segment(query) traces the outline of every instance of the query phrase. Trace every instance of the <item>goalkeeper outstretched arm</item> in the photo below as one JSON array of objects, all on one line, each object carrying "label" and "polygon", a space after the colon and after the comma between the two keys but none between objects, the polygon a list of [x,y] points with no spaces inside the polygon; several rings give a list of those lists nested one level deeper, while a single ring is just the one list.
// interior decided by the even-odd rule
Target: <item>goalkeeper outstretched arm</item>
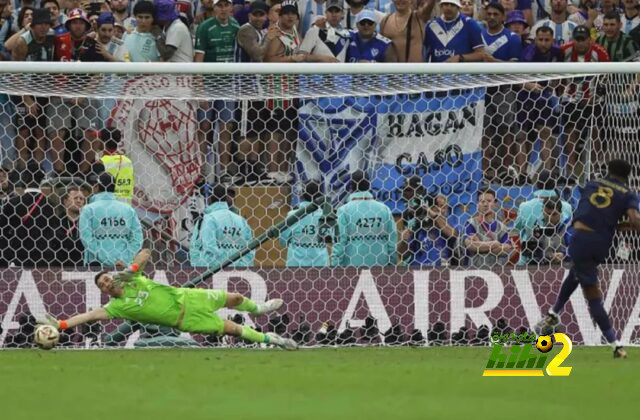
[{"label": "goalkeeper outstretched arm", "polygon": [[89,311],[85,313],[76,315],[66,320],[58,320],[49,315],[46,316],[46,320],[38,322],[40,324],[45,324],[50,325],[60,330],[70,329],[82,324],[97,321],[110,319],[104,308],[100,307]]},{"label": "goalkeeper outstretched arm", "polygon": [[[72,328],[82,324],[97,321],[110,319],[106,310],[102,307],[88,311],[88,312],[76,315],[66,320],[58,320],[48,315],[46,320],[40,323],[50,325],[61,330]],[[142,249],[136,256],[132,264],[126,269],[120,272],[113,277],[113,281],[109,284],[96,284],[100,288],[114,289],[120,288],[122,284],[128,282],[137,273],[143,271],[150,258],[151,254],[150,249]],[[123,268],[125,265],[121,263],[116,264]]]}]

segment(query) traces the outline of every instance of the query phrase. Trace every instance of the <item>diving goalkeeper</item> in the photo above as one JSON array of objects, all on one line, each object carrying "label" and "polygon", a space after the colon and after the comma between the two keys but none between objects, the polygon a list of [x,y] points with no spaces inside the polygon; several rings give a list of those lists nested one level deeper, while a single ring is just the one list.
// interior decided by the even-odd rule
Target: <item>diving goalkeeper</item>
[{"label": "diving goalkeeper", "polygon": [[112,277],[105,270],[95,275],[95,283],[100,290],[110,296],[109,302],[102,307],[72,317],[66,320],[57,320],[49,316],[43,323],[51,325],[61,330],[68,329],[87,322],[120,318],[132,321],[173,327],[185,332],[236,336],[251,342],[273,344],[285,349],[292,350],[297,348],[297,342],[284,338],[274,333],[261,333],[247,326],[242,326],[231,321],[221,319],[215,312],[224,307],[246,312],[256,315],[265,314],[279,309],[283,304],[282,299],[272,299],[262,304],[257,304],[251,300],[237,293],[229,293],[223,290],[178,288],[164,285],[154,282],[142,275],[144,268],[150,257],[150,250],[144,249],[138,253],[130,267]]}]

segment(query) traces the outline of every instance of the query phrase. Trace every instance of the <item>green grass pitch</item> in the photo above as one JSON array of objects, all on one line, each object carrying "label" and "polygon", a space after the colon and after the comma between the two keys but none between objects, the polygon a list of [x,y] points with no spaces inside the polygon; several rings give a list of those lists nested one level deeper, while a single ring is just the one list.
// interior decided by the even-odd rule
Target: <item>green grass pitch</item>
[{"label": "green grass pitch", "polygon": [[575,347],[563,366],[573,366],[570,377],[508,378],[487,378],[481,376],[490,353],[490,348],[341,348],[307,349],[295,352],[240,349],[180,350],[41,351],[37,350],[0,351],[0,420],[105,419],[113,420],[146,419],[194,420],[199,419],[505,419],[627,419],[638,418],[640,407],[639,401],[640,351],[631,347],[628,360],[613,360],[608,347],[589,348]]}]

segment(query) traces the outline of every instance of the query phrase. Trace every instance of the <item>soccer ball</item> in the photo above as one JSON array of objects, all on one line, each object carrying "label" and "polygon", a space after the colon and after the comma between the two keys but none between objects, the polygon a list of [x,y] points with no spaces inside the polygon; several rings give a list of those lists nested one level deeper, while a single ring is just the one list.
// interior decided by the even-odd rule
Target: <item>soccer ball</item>
[{"label": "soccer ball", "polygon": [[58,330],[54,327],[50,325],[41,325],[36,328],[34,336],[34,340],[39,348],[47,350],[51,349],[57,345],[59,340],[59,334]]},{"label": "soccer ball", "polygon": [[540,352],[545,353],[549,352],[552,349],[553,345],[552,341],[550,336],[549,336],[544,335],[537,338],[536,347]]}]

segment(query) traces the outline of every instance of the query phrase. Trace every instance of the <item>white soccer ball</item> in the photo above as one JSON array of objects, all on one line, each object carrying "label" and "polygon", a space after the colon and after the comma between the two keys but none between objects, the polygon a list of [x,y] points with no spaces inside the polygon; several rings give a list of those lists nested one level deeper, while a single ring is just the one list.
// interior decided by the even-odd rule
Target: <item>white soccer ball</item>
[{"label": "white soccer ball", "polygon": [[50,325],[41,325],[36,328],[34,335],[34,340],[39,348],[47,350],[51,349],[57,345],[59,340],[59,334],[58,330],[54,327]]}]

